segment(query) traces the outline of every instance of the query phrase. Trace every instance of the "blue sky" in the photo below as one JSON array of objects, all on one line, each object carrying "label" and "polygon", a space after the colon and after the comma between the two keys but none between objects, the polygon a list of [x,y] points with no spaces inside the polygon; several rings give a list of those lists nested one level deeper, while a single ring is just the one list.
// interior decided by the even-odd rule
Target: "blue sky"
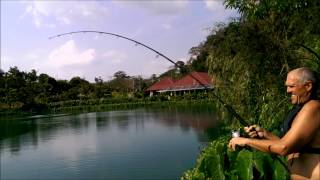
[{"label": "blue sky", "polygon": [[175,61],[186,61],[190,58],[188,52],[191,47],[196,46],[205,39],[214,25],[221,22],[228,22],[233,17],[239,16],[234,10],[225,10],[222,0],[156,0],[148,1],[140,0],[70,1],[49,0],[43,1],[1,1],[1,69],[7,72],[10,67],[16,66],[23,71],[36,70],[38,74],[45,73],[57,79],[69,79],[75,76],[79,76],[89,81],[94,81],[94,77],[101,77],[105,80],[111,79],[113,74],[120,70],[125,71],[127,75],[134,76],[140,75],[146,79],[153,74],[159,74],[169,69],[173,64],[160,57],[156,58],[155,53],[131,42],[115,37],[90,33],[69,35],[49,40],[48,38],[55,35],[72,31],[87,30],[103,31],[122,35],[139,41],[159,51]]}]

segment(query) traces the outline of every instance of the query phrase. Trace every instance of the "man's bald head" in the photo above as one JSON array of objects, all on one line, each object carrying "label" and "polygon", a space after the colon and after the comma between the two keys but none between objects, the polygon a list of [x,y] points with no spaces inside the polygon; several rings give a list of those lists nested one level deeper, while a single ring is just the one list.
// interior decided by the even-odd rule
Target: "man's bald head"
[{"label": "man's bald head", "polygon": [[314,72],[309,68],[305,67],[301,67],[293,70],[288,73],[288,76],[294,77],[297,81],[300,84],[304,84],[308,82],[311,82],[312,84],[311,97],[316,99],[317,95],[318,81]]},{"label": "man's bald head", "polygon": [[300,67],[302,68],[298,68],[293,70],[288,73],[289,76],[289,74],[295,76],[299,82],[300,83],[304,84],[305,83],[308,81],[311,81],[313,84],[316,83],[316,78],[313,71],[309,68],[305,67]]}]

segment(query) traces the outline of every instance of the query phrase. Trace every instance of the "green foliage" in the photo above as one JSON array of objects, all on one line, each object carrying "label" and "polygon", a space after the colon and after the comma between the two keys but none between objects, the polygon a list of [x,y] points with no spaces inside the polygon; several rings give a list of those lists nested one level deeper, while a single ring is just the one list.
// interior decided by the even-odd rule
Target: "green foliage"
[{"label": "green foliage", "polygon": [[287,180],[289,178],[288,175],[287,171],[286,170],[283,166],[284,165],[281,165],[279,161],[275,161],[274,164],[273,170],[274,172],[272,178],[272,179],[283,180]]},{"label": "green foliage", "polygon": [[[202,61],[205,57],[208,69],[213,78],[215,86],[215,93],[234,108],[239,114],[252,124],[258,124],[268,130],[276,133],[285,114],[289,107],[284,82],[287,72],[298,67],[307,66],[320,74],[320,4],[313,0],[290,0],[286,1],[276,0],[261,1],[241,0],[224,0],[226,7],[238,10],[241,16],[228,24],[218,24],[204,42],[190,50],[191,54],[197,56],[189,62]],[[242,150],[238,152],[222,152],[227,150],[219,147],[216,143],[221,143],[226,146],[228,140],[222,141],[218,139],[212,143],[199,157],[195,168],[186,172],[182,179],[288,179],[288,174],[282,165],[277,161],[273,160],[271,156],[254,150]],[[239,128],[239,123],[227,111],[221,112],[220,116],[231,128]],[[221,156],[228,160],[223,163],[220,162]],[[217,102],[219,109],[224,109],[223,105]],[[219,177],[213,177],[211,172],[216,172]],[[223,172],[224,176],[219,174]]]},{"label": "green foliage", "polygon": [[237,9],[241,14],[240,20],[235,20],[227,25],[219,24],[207,38],[205,42],[201,43],[198,47],[194,47],[191,52],[201,59],[205,57],[208,64],[209,72],[213,77],[216,89],[216,93],[235,108],[244,118],[255,124],[259,124],[267,129],[271,130],[277,128],[280,121],[289,107],[286,101],[286,91],[284,86],[284,82],[287,72],[291,69],[303,66],[308,66],[315,71],[320,72],[319,66],[320,62],[319,55],[319,38],[320,33],[319,28],[320,20],[314,18],[319,17],[320,4],[313,1],[305,1],[293,0],[286,2],[277,0],[265,1],[225,0],[226,7]]},{"label": "green foliage", "polygon": [[186,172],[181,179],[183,180],[194,179],[225,179],[224,166],[224,160],[226,152],[226,148],[224,139],[220,139],[215,141],[214,141],[203,151],[201,156],[197,159],[197,163],[195,168]]},{"label": "green foliage", "polygon": [[78,106],[90,99],[94,100],[96,99],[100,100],[111,99],[110,101],[117,101],[121,99],[131,100],[138,97],[141,99],[145,98],[144,89],[149,86],[145,84],[150,80],[143,80],[140,76],[134,77],[127,76],[125,72],[121,71],[116,72],[114,76],[116,78],[104,83],[101,77],[95,79],[95,83],[91,83],[84,79],[79,77],[73,77],[70,81],[64,80],[56,80],[48,75],[43,73],[38,76],[36,70],[31,70],[31,72],[25,72],[21,71],[16,67],[11,67],[8,72],[0,72],[0,112],[4,111],[13,112],[17,110],[27,111],[33,113],[41,113],[42,110],[47,111],[48,106],[51,107],[53,102],[61,102],[59,106],[63,106],[71,101],[78,103],[72,103],[73,105]]},{"label": "green foliage", "polygon": [[236,168],[239,175],[239,178],[243,180],[250,179],[254,178],[253,177],[253,157],[252,159],[253,154],[246,150],[243,150],[239,152],[236,160]]},{"label": "green foliage", "polygon": [[236,151],[230,151],[226,145],[229,139],[227,136],[224,136],[210,143],[207,148],[203,150],[203,151],[197,160],[196,165],[193,169],[186,171],[181,178],[183,180],[213,179],[237,179],[244,180],[259,179],[263,180],[276,179],[286,180],[289,179],[289,174],[279,162],[272,159],[270,155],[249,149],[240,149]]}]

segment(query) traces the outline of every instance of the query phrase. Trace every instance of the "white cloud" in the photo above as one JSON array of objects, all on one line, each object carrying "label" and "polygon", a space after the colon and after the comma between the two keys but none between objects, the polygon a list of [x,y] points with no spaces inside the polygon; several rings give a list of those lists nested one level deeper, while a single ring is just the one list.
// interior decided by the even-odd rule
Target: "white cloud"
[{"label": "white cloud", "polygon": [[160,1],[114,1],[115,4],[118,4],[124,6],[133,6],[141,8],[150,13],[154,15],[173,15],[178,14],[186,10],[189,4],[188,0],[167,1],[162,1],[158,0]]},{"label": "white cloud", "polygon": [[127,57],[127,55],[123,53],[119,52],[115,50],[112,50],[108,51],[102,54],[102,57],[108,61],[112,62],[110,63],[113,64],[121,64]]},{"label": "white cloud", "polygon": [[30,15],[32,16],[32,20],[35,26],[38,28],[43,26],[48,27],[55,27],[55,24],[43,22],[45,21],[44,18],[48,17],[51,13],[49,8],[48,7],[47,2],[34,1],[34,2],[26,4],[25,13],[21,16],[19,17],[23,19],[26,16]]},{"label": "white cloud", "polygon": [[143,7],[150,12],[154,14],[169,15],[176,14],[186,10],[188,3],[188,1],[184,1],[180,0],[182,1],[147,1],[143,3],[141,3],[142,7]]},{"label": "white cloud", "polygon": [[20,17],[23,18],[27,16],[31,16],[34,24],[37,28],[44,27],[54,28],[58,25],[69,25],[79,21],[84,22],[92,22],[90,23],[97,22],[103,20],[108,13],[107,9],[103,6],[98,3],[100,2],[96,2],[90,1],[91,2],[83,1],[80,3],[68,1],[67,2],[57,1],[33,1],[30,3],[26,3],[25,13]]},{"label": "white cloud", "polygon": [[224,10],[223,1],[219,0],[206,0],[204,1],[207,9],[214,11],[219,11]]},{"label": "white cloud", "polygon": [[91,62],[95,57],[96,53],[95,54],[95,49],[88,49],[81,52],[78,49],[75,44],[73,40],[69,40],[64,44],[50,52],[49,55],[48,66],[60,67],[68,65],[78,65],[87,64]]}]

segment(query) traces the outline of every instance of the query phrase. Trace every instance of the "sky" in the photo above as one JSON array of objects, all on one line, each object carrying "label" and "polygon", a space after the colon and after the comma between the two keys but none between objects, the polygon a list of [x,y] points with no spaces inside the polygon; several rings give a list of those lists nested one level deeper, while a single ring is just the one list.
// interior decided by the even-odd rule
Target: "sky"
[{"label": "sky", "polygon": [[121,70],[130,76],[140,76],[147,78],[154,74],[158,75],[169,69],[173,64],[149,50],[130,41],[112,36],[95,33],[81,33],[63,36],[51,39],[48,38],[56,35],[76,31],[100,31],[118,34],[138,41],[160,52],[174,61],[186,61],[190,58],[189,49],[202,43],[210,33],[211,29],[217,24],[222,22],[226,23],[238,16],[236,10],[225,9],[222,0],[131,0],[70,1],[54,0],[35,1],[1,0],[1,69],[7,72],[10,67],[18,66],[19,70],[29,72],[34,68],[38,74],[45,73],[57,79],[69,80],[73,77],[78,76],[93,83],[95,77],[100,77],[106,81],[113,78],[114,73]]}]

